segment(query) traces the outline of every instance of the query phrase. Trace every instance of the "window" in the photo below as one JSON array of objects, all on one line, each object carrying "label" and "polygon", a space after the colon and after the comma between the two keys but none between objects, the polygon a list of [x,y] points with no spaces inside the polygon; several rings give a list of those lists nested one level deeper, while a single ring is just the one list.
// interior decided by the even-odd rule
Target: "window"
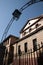
[{"label": "window", "polygon": [[31,32],[32,28],[29,28],[29,32]]},{"label": "window", "polygon": [[41,24],[36,23],[35,28],[36,26],[36,28],[40,26]]},{"label": "window", "polygon": [[36,51],[37,49],[37,39],[35,39],[37,38],[33,39],[33,50]]},{"label": "window", "polygon": [[24,36],[26,33],[27,32],[24,32]]},{"label": "window", "polygon": [[21,55],[21,53],[20,44],[18,47],[18,54]]},{"label": "window", "polygon": [[27,52],[27,43],[25,43],[24,46],[25,52]]}]

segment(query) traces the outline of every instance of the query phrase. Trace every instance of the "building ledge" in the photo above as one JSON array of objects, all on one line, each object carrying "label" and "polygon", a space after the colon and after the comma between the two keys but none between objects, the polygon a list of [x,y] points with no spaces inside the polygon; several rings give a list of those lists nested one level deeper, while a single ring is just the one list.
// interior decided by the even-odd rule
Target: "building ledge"
[{"label": "building ledge", "polygon": [[42,30],[43,30],[43,26],[42,26],[38,28],[37,29],[26,36],[18,40],[17,40],[13,43],[11,44],[17,43],[33,35],[37,33]]}]

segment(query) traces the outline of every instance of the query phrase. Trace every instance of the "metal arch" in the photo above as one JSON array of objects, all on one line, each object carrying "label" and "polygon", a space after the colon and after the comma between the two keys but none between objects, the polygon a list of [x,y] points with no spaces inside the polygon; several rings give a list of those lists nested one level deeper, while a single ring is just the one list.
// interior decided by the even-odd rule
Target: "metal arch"
[{"label": "metal arch", "polygon": [[13,16],[12,18],[5,29],[2,37],[1,42],[6,38],[8,31],[10,28],[15,18]]},{"label": "metal arch", "polygon": [[43,0],[31,0],[28,2],[19,9],[20,10],[17,9],[11,14],[18,20],[20,16],[21,15],[23,10],[24,10],[29,6],[36,3],[41,2],[39,1],[43,2]]},{"label": "metal arch", "polygon": [[18,20],[23,10],[24,10],[29,6],[35,3],[37,3],[41,1],[43,1],[43,0],[32,0],[30,1],[21,7],[19,10],[17,9],[12,13],[13,17],[12,18],[5,29],[5,30],[2,37],[1,42],[3,42],[3,41],[6,37],[9,30],[12,24],[15,19]]},{"label": "metal arch", "polygon": [[29,6],[33,4],[37,3],[41,1],[43,1],[43,0],[32,0],[30,1],[21,7],[19,10],[21,12]]}]

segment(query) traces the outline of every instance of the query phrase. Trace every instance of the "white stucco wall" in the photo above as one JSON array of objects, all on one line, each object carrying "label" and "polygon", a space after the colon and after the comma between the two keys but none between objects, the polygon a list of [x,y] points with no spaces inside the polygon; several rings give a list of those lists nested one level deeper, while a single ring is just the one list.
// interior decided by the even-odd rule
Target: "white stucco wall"
[{"label": "white stucco wall", "polygon": [[[22,38],[27,35],[36,30],[36,27],[35,26],[36,24],[32,26],[31,28],[33,29],[30,33],[28,28],[26,31],[25,29],[30,26],[27,25],[29,25],[28,23],[24,29],[25,31],[22,33],[20,34],[20,38]],[[38,28],[42,26],[43,26],[43,19],[42,19],[37,23],[41,25],[38,27]],[[38,19],[34,20],[29,21],[32,23],[30,25],[37,21]],[[24,33],[25,32],[26,32],[25,36]]]},{"label": "white stucco wall", "polygon": [[27,43],[28,50],[33,49],[33,39],[37,38],[37,44],[40,44],[40,46],[42,41],[43,43],[43,30],[39,32],[23,40],[19,42],[18,41],[17,50],[18,53],[18,48],[19,44],[21,47],[21,51],[24,51],[24,45],[27,41],[28,45]]}]

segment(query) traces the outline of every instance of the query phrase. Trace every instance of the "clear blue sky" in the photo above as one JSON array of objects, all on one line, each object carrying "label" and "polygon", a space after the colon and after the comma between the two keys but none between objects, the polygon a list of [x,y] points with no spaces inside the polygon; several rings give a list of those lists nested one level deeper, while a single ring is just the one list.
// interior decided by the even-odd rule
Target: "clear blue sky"
[{"label": "clear blue sky", "polygon": [[[0,0],[0,42],[2,37],[2,36],[7,25],[12,17],[12,12],[16,9],[20,9],[23,5],[29,1],[30,0]],[[8,35],[11,34],[19,37],[19,33],[21,29],[28,19],[33,18],[42,14],[43,14],[43,2],[39,2],[39,3],[34,4],[31,6],[30,6],[23,11],[21,16],[19,20],[18,21],[14,21],[11,27],[10,28],[9,33],[8,31]]]}]

